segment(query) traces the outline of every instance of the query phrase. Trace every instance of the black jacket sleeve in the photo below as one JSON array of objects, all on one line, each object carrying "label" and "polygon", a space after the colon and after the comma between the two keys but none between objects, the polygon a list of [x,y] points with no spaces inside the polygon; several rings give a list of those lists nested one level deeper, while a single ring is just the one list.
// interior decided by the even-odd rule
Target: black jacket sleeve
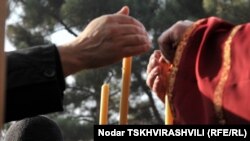
[{"label": "black jacket sleeve", "polygon": [[62,104],[63,96],[63,92],[65,88],[65,83],[61,65],[60,59],[57,48],[53,45],[46,46],[41,46],[10,52],[7,53],[7,92],[6,96],[5,117],[6,122],[14,120],[18,120],[27,117],[59,111],[63,110]]}]

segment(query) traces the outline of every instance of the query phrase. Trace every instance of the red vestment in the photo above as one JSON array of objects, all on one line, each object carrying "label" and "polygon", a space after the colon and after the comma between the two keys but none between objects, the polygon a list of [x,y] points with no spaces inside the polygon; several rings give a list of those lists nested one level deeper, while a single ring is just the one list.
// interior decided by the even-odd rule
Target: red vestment
[{"label": "red vestment", "polygon": [[245,24],[236,26],[215,17],[213,17],[197,21],[185,34],[178,46],[173,65],[173,69],[170,75],[168,95],[169,95],[174,117],[174,124],[246,124],[250,123],[250,24]]}]

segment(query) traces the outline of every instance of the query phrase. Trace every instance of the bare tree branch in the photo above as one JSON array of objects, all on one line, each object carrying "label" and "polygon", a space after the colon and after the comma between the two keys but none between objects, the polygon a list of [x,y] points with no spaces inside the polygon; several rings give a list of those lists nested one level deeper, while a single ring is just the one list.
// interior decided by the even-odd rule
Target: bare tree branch
[{"label": "bare tree branch", "polygon": [[[76,37],[78,36],[68,25],[64,22],[60,16],[54,13],[53,14],[53,10],[52,12],[49,7],[42,7],[47,10],[43,10],[48,13],[48,15],[52,17],[53,18],[58,22],[71,34]],[[19,2],[20,2],[24,5],[27,3],[23,0],[19,0]]]},{"label": "bare tree branch", "polygon": [[64,27],[69,33],[76,37],[79,36],[64,22],[59,16],[55,16],[57,15],[51,13],[50,15]]},{"label": "bare tree branch", "polygon": [[157,120],[159,124],[164,124],[164,122],[159,113],[159,112],[156,107],[155,102],[152,96],[152,94],[149,89],[146,85],[146,83],[142,83],[144,82],[142,79],[141,75],[139,73],[135,72],[134,71],[134,75],[135,75],[139,82],[143,82],[141,83],[140,83],[142,87],[143,89],[146,93],[148,95],[150,104],[153,110],[154,116],[155,114],[156,120]]}]

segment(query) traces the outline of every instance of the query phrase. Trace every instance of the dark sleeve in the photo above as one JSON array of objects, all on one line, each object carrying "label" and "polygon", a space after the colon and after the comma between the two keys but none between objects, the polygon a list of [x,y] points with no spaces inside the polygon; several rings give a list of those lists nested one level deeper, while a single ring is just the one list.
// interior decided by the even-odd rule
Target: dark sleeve
[{"label": "dark sleeve", "polygon": [[57,48],[53,45],[49,45],[47,46],[39,46],[7,53],[7,92],[6,96],[5,117],[6,122],[20,119],[41,114],[45,114],[49,113],[63,110],[62,104],[63,96],[63,92],[65,88],[65,83],[61,65],[60,59]]}]

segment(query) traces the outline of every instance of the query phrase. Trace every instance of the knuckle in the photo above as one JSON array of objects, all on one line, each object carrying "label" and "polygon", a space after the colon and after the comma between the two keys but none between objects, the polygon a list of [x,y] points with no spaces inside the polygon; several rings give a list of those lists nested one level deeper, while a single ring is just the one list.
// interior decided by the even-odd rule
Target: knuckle
[{"label": "knuckle", "polygon": [[142,31],[140,27],[136,26],[135,26],[133,30],[137,33],[142,33]]},{"label": "knuckle", "polygon": [[153,58],[157,58],[158,54],[158,51],[156,49],[153,53],[152,58],[153,60]]},{"label": "knuckle", "polygon": [[151,45],[147,45],[149,44],[145,45],[142,47],[143,49],[142,48],[143,52],[146,52],[150,49]]},{"label": "knuckle", "polygon": [[128,16],[129,21],[131,21],[131,23],[136,23],[137,19],[136,21],[133,17]]},{"label": "knuckle", "polygon": [[124,20],[129,23],[134,23],[134,19],[130,16],[126,15],[119,15],[122,16],[123,20]]},{"label": "knuckle", "polygon": [[157,41],[159,45],[162,45],[164,41],[163,42],[162,38],[158,38]]},{"label": "knuckle", "polygon": [[142,37],[138,35],[137,34],[134,38],[136,42],[140,42],[142,39]]},{"label": "knuckle", "polygon": [[180,20],[176,22],[175,25],[179,25],[183,24],[183,20]]},{"label": "knuckle", "polygon": [[150,82],[148,74],[147,77],[146,82],[147,86],[151,87],[150,86]]},{"label": "knuckle", "polygon": [[149,66],[151,61],[155,56],[155,54],[154,53],[150,56],[149,61]]},{"label": "knuckle", "polygon": [[100,18],[104,20],[106,20],[108,17],[108,15],[102,15]]},{"label": "knuckle", "polygon": [[151,56],[150,57],[150,61],[156,59],[159,53],[157,52],[160,50],[155,50]]},{"label": "knuckle", "polygon": [[155,54],[151,60],[150,61],[151,66],[152,64],[152,68],[156,63],[156,58]]},{"label": "knuckle", "polygon": [[103,16],[105,20],[103,21],[106,23],[108,23],[112,21],[113,17],[114,16],[109,15],[105,15]]}]

